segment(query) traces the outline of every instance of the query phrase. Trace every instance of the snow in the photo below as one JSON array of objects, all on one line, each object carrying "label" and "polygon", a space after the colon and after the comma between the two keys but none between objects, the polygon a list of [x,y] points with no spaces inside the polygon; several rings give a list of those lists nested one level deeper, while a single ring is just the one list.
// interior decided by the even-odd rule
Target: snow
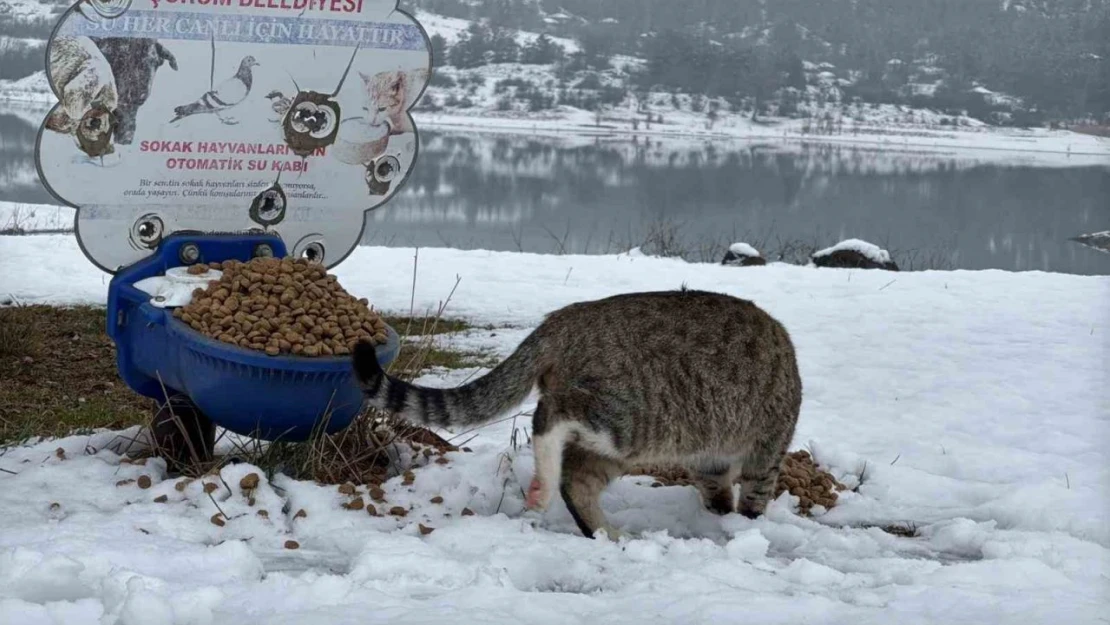
[{"label": "snow", "polygon": [[838,251],[855,251],[872,261],[878,263],[887,263],[891,261],[889,252],[871,243],[858,239],[848,239],[842,241],[831,247],[820,250],[814,253],[811,257],[816,258],[823,257],[834,253]]},{"label": "snow", "polygon": [[[532,477],[531,451],[510,445],[514,429],[529,429],[528,416],[487,427],[447,464],[419,467],[411,487],[392,479],[385,487],[389,504],[413,508],[403,520],[346,510],[336,489],[279,476],[260,485],[256,507],[270,511],[269,521],[257,516],[238,491],[238,479],[254,469],[243,464],[224,467],[214,499],[231,519],[221,528],[208,520],[217,510],[197,482],[178,493],[160,461],[123,465],[110,447],[136,431],[102,432],[6,450],[0,463],[0,623],[59,623],[443,623],[477,619],[484,623],[711,622],[902,624],[931,623],[1097,623],[1104,614],[1110,559],[1110,464],[1105,445],[1110,402],[1105,355],[1110,347],[1110,278],[994,271],[916,272],[827,272],[775,263],[746,271],[741,282],[732,268],[640,256],[559,256],[460,250],[362,247],[334,271],[345,288],[387,311],[436,310],[461,277],[446,312],[487,327],[441,338],[445,343],[505,357],[552,308],[629,291],[687,287],[728,292],[753,300],[785,323],[797,346],[806,393],[793,450],[807,445],[819,462],[849,487],[835,508],[811,519],[795,516],[789,495],[773,503],[764,518],[717,517],[701,509],[692,487],[649,488],[650,479],[626,477],[611,486],[601,501],[614,525],[635,535],[620,545],[581,538],[561,502],[541,518],[522,511],[521,486]],[[85,260],[72,236],[0,237],[0,292],[22,302],[103,304],[109,278]],[[426,375],[424,385],[452,386],[483,371],[470,369]],[[903,539],[868,525],[913,523],[920,536]],[[151,489],[116,482],[150,475]],[[296,552],[281,548],[290,537],[302,545]],[[417,522],[436,528],[422,537]]]},{"label": "snow", "polygon": [[750,257],[761,257],[760,253],[753,247],[746,243],[738,242],[731,245],[730,244],[729,251],[739,256]]},{"label": "snow", "polygon": [[[449,17],[417,9],[411,12],[424,28],[429,37],[439,35],[443,37],[449,45],[455,44],[461,35],[466,32],[472,22],[464,19]],[[578,51],[580,47],[573,39],[548,36],[551,41],[563,47],[566,52],[571,53]],[[541,34],[527,31],[516,31],[515,39],[518,45],[523,46],[530,44],[538,38]]]}]

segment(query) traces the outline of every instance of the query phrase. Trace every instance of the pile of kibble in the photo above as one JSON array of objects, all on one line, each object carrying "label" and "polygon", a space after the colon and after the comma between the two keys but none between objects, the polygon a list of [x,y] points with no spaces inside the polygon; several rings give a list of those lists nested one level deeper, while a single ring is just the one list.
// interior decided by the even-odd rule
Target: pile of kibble
[{"label": "pile of kibble", "polygon": [[[776,498],[786,491],[799,498],[798,510],[801,515],[808,515],[813,507],[818,504],[830,510],[836,503],[838,498],[837,492],[846,489],[831,474],[818,468],[808,451],[800,450],[787,454],[784,458],[775,491]],[[694,485],[693,475],[683,467],[669,466],[645,466],[636,468],[629,474],[652,476],[655,480],[652,487],[679,485]]]},{"label": "pile of kibble", "polygon": [[188,273],[200,276],[212,270],[222,271],[221,277],[204,288],[194,290],[191,302],[174,310],[173,315],[197,331],[220,341],[272,355],[321,356],[348,355],[357,341],[365,340],[377,345],[386,343],[386,326],[380,315],[371,309],[367,300],[354,298],[342,288],[334,275],[329,275],[324,267],[303,259],[262,257],[243,262],[233,260],[189,266]]},{"label": "pile of kibble", "polygon": [[784,459],[776,488],[776,497],[785,491],[799,498],[799,512],[807,516],[814,505],[819,505],[829,510],[837,504],[838,492],[844,490],[845,486],[841,484],[828,472],[819,469],[808,452],[803,449],[788,454]]}]

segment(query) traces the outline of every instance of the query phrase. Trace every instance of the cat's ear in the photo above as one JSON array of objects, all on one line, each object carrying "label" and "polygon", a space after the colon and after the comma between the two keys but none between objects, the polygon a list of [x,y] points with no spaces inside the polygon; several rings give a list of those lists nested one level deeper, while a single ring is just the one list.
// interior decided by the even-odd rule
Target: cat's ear
[{"label": "cat's ear", "polygon": [[357,71],[360,77],[364,82],[365,83],[369,84],[374,80],[361,71]]},{"label": "cat's ear", "polygon": [[406,73],[402,71],[393,72],[393,79],[390,84],[392,90],[399,94],[405,93],[407,89],[407,82],[408,82]]}]

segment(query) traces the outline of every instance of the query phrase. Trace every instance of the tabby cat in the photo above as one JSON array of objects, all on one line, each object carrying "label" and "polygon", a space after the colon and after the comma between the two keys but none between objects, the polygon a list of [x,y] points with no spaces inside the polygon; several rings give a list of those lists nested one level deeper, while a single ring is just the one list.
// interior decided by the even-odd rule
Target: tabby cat
[{"label": "tabby cat", "polygon": [[741,486],[738,512],[752,519],[762,514],[773,494],[783,457],[793,436],[802,400],[802,387],[794,346],[784,326],[750,301],[722,294],[684,289],[676,291],[631,293],[570,305],[550,313],[508,358],[483,377],[454,389],[438,389],[415,386],[383,373],[370,343],[358,343],[352,357],[355,374],[371,405],[414,423],[442,427],[469,427],[492,420],[520,404],[536,386],[540,396],[533,418],[535,472],[526,496],[527,508],[543,511],[557,488],[581,532],[588,537],[603,529],[611,539],[619,535],[608,523],[598,501],[604,488],[634,465],[672,463],[687,466],[694,472],[705,506],[720,515],[736,511],[732,486],[738,476]]}]

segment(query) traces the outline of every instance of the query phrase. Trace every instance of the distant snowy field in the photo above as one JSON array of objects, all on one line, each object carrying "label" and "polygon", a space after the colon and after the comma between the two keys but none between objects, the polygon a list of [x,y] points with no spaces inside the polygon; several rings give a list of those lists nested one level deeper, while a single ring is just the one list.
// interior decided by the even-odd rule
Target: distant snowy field
[{"label": "distant snowy field", "polygon": [[[414,507],[404,520],[345,510],[336,489],[282,478],[262,485],[256,497],[271,519],[257,518],[239,493],[214,493],[231,520],[222,528],[208,522],[217,509],[194,485],[180,493],[163,476],[161,464],[123,465],[104,447],[117,433],[75,437],[7,451],[0,465],[0,623],[132,624],[599,623],[1093,624],[1106,622],[1110,552],[1110,489],[1108,360],[1110,349],[1110,278],[987,271],[891,273],[782,266],[734,268],[636,256],[555,256],[421,248],[413,294],[413,249],[359,248],[335,271],[344,287],[387,311],[436,308],[462,277],[446,313],[496,327],[443,338],[452,344],[504,356],[554,307],[622,292],[688,287],[721,291],[752,299],[784,322],[797,344],[805,389],[802,417],[792,450],[809,444],[819,462],[850,487],[865,475],[858,493],[845,492],[836,508],[811,520],[794,515],[787,495],[758,520],[714,516],[701,508],[692,487],[649,488],[645,478],[622,478],[602,499],[612,522],[635,536],[619,545],[583,539],[560,501],[540,520],[522,512],[521,486],[531,479],[531,451],[511,449],[512,422],[489,426],[447,465],[420,468],[411,487],[394,480],[386,485],[389,504]],[[103,304],[109,279],[85,260],[72,236],[0,237],[0,297],[58,304]],[[915,523],[921,536],[900,539],[864,524]],[[424,384],[451,386],[480,370],[425,376]],[[144,474],[155,482],[148,491],[115,483]],[[222,472],[232,489],[251,467],[237,465]],[[301,550],[282,550],[287,539],[298,540]],[[421,537],[417,522],[437,529]],[[308,518],[291,518],[302,507]]]}]

